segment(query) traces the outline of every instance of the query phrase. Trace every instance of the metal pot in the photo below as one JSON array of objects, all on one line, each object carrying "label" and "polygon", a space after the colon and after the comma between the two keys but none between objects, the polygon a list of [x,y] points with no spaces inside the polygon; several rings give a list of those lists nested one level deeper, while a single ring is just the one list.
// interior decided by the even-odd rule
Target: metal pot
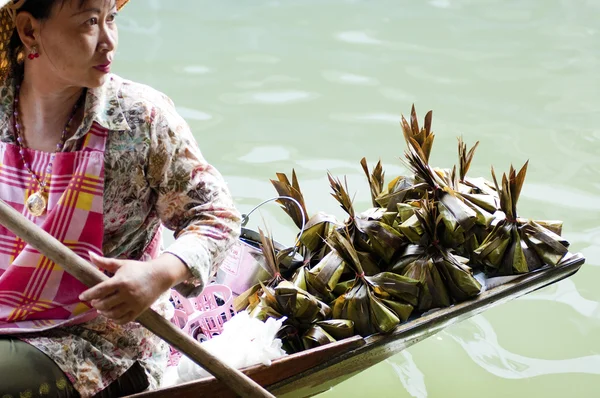
[{"label": "metal pot", "polygon": [[[229,286],[235,295],[239,295],[260,282],[266,281],[272,277],[266,266],[265,259],[261,249],[260,238],[260,234],[254,231],[242,227],[240,238],[230,250],[226,258],[221,265],[216,276],[216,283],[223,284]],[[282,273],[290,274],[302,264],[302,259],[297,253],[293,256],[288,256],[283,259],[282,264]],[[274,242],[274,246],[276,253],[286,248],[278,242]]]}]

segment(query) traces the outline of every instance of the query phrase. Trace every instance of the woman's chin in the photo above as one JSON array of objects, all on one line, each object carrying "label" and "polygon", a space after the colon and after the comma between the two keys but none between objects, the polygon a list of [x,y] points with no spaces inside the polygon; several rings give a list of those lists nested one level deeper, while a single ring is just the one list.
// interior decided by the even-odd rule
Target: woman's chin
[{"label": "woman's chin", "polygon": [[101,86],[106,82],[109,77],[109,73],[104,73],[102,74],[96,73],[96,76],[94,76],[89,79],[88,78],[88,83],[85,87],[92,88],[97,88]]}]

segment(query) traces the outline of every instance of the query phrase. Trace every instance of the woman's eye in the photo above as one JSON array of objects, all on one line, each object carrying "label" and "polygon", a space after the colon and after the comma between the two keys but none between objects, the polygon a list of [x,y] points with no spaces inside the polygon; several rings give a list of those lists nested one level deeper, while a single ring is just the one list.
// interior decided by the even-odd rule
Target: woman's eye
[{"label": "woman's eye", "polygon": [[107,19],[108,22],[112,22],[116,19],[117,15],[117,13],[113,13],[109,15]]},{"label": "woman's eye", "polygon": [[95,17],[90,19],[89,18],[88,23],[90,25],[94,25],[98,24],[98,18]]}]

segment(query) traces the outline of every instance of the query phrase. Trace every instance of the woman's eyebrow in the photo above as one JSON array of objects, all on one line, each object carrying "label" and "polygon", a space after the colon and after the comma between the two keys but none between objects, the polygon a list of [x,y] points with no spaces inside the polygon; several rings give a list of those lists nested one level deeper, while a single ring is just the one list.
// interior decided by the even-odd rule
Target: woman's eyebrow
[{"label": "woman's eyebrow", "polygon": [[[100,14],[102,10],[98,9],[100,8],[90,7],[92,8],[87,8],[83,10],[78,11],[72,14],[71,17],[86,13],[90,13],[92,12]],[[116,2],[112,2],[111,6],[110,7],[111,10],[116,7]]]},{"label": "woman's eyebrow", "polygon": [[101,13],[101,10],[97,8],[89,8],[87,9],[83,9],[85,10],[78,11],[72,14],[71,17],[76,16],[81,14],[94,12],[97,13]]}]

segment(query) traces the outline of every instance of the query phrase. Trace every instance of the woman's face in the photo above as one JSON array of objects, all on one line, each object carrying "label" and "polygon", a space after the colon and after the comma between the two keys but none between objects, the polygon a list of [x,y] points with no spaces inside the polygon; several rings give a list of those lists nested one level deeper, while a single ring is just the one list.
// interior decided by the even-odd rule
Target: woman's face
[{"label": "woman's face", "polygon": [[30,62],[37,62],[36,72],[48,74],[48,78],[64,84],[82,87],[97,87],[103,84],[110,70],[118,42],[118,33],[115,19],[117,11],[115,0],[89,0],[82,2],[78,0],[65,0],[62,4],[58,1],[47,20],[39,22],[38,30],[38,50],[41,55]]}]

